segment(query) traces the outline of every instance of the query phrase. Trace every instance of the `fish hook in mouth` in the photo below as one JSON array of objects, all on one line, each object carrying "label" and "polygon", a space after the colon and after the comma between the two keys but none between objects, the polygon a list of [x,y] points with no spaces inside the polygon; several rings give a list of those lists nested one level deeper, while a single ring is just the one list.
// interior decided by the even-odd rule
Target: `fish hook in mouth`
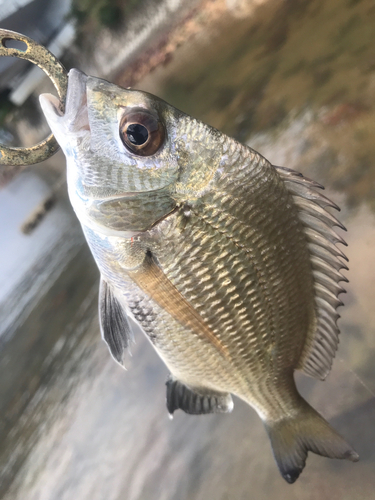
[{"label": "fish hook in mouth", "polygon": [[43,111],[48,121],[54,122],[58,122],[62,121],[67,131],[71,132],[90,131],[87,104],[87,94],[86,90],[87,76],[82,72],[76,69],[71,69],[68,74],[68,87],[65,108],[65,113],[61,112],[58,98],[51,94],[42,94],[40,97],[40,103]]}]

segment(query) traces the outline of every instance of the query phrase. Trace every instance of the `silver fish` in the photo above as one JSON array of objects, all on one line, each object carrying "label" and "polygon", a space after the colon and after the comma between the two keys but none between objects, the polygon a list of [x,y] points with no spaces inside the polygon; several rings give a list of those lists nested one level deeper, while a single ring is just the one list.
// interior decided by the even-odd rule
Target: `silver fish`
[{"label": "silver fish", "polygon": [[229,412],[233,409],[232,393],[255,409],[265,425],[280,472],[289,483],[294,483],[304,467],[308,451],[332,458],[358,459],[358,455],[344,440],[299,394],[292,373],[297,369],[322,380],[329,373],[338,342],[337,307],[343,303],[337,297],[343,290],[338,282],[347,280],[340,272],[346,258],[335,244],[344,242],[331,227],[342,226],[325,208],[336,206],[317,191],[320,185],[289,169],[273,166],[258,153],[147,93],[120,87],[71,69],[65,115],[60,114],[57,98],[47,95],[41,96],[41,105],[52,130],[66,156],[69,196],[101,274],[99,311],[102,335],[116,361],[123,363],[124,353],[132,338],[129,317],[139,324],[171,372],[167,385],[167,407],[170,414],[179,408],[190,414]]}]

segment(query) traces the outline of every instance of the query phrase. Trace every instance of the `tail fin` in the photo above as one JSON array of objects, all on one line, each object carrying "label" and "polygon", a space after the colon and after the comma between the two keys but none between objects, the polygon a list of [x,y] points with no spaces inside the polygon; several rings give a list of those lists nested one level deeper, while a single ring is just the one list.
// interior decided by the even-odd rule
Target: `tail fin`
[{"label": "tail fin", "polygon": [[330,458],[348,459],[354,462],[359,460],[359,456],[331,426],[305,401],[301,398],[302,404],[298,413],[275,422],[265,422],[267,432],[271,441],[274,456],[281,474],[286,481],[291,484],[295,482],[304,468],[308,451]]}]

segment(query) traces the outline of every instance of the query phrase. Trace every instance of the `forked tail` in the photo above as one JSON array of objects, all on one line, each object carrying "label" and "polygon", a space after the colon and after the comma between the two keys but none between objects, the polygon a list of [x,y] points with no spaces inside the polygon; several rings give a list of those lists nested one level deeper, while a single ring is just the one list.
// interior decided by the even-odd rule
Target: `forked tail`
[{"label": "forked tail", "polygon": [[305,465],[308,451],[330,458],[348,459],[354,462],[359,460],[359,456],[331,426],[306,401],[301,398],[301,403],[299,411],[295,414],[284,418],[275,422],[265,422],[266,429],[270,438],[274,456],[282,476],[289,483],[293,483],[297,480]]}]

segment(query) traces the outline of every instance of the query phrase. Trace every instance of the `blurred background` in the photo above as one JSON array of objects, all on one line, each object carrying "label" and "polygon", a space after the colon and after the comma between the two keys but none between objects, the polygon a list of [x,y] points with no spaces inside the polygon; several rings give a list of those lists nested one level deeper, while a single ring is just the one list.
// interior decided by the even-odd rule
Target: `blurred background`
[{"label": "blurred background", "polygon": [[[189,416],[180,411],[169,421],[165,405],[166,368],[139,331],[125,371],[113,362],[99,334],[97,311],[98,273],[66,195],[64,155],[60,154],[41,164],[23,169],[0,167],[0,498],[8,500],[138,500],[373,499],[375,486],[375,268],[375,5],[373,0],[17,0],[0,0],[0,27],[21,32],[44,44],[69,68],[74,67],[124,86],[131,86],[154,93],[180,109],[212,125],[256,149],[275,164],[293,168],[325,185],[327,195],[342,207],[340,218],[347,228],[350,285],[343,299],[340,345],[331,374],[324,383],[296,374],[300,391],[354,447],[362,459],[358,464],[336,461],[310,454],[303,474],[292,487],[279,476],[262,423],[253,410],[238,399],[231,415]],[[0,143],[12,145],[32,145],[49,133],[38,107],[39,93],[54,90],[42,71],[18,59],[0,58]]]}]

